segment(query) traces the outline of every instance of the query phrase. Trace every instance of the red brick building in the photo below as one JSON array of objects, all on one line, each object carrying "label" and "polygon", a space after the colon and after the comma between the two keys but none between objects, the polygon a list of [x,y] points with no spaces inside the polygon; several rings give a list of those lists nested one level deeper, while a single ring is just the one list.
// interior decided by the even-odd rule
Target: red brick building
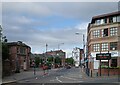
[{"label": "red brick building", "polygon": [[[90,69],[90,73],[92,70],[92,72],[96,70],[98,70],[98,69],[100,65],[100,61],[98,60],[96,60],[96,54],[101,53],[109,53],[107,52],[111,53],[111,58],[109,64],[110,67],[119,67],[120,65],[120,11],[116,12],[114,12],[106,14],[96,16],[92,17],[92,19],[88,26],[87,33],[87,41],[88,57],[87,55],[88,61],[88,68]],[[104,66],[108,66],[108,60],[101,60],[101,65]]]},{"label": "red brick building", "polygon": [[61,65],[64,66],[65,66],[65,61],[66,53],[61,50],[54,50],[56,51],[51,51],[47,52],[47,55],[52,55],[54,58],[55,56],[60,58],[61,60]]},{"label": "red brick building", "polygon": [[11,65],[11,69],[12,71],[16,71],[17,67],[19,70],[28,70],[30,66],[30,58],[31,48],[27,45],[24,43],[20,41],[16,42],[11,42],[7,43],[9,48],[10,59]]}]

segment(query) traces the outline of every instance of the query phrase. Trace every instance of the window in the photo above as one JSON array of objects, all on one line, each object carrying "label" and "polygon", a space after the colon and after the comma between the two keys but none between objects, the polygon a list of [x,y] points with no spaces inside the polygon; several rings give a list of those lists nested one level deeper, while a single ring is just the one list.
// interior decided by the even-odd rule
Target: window
[{"label": "window", "polygon": [[107,18],[103,18],[105,19],[101,19],[101,24],[103,24],[107,23]]},{"label": "window", "polygon": [[117,34],[117,28],[115,27],[111,28],[110,29],[110,36],[118,35]]},{"label": "window", "polygon": [[19,48],[17,46],[17,53],[19,53]]},{"label": "window", "polygon": [[20,50],[20,54],[25,54],[26,53],[26,49],[23,47],[21,47]]},{"label": "window", "polygon": [[120,16],[117,16],[117,22],[120,22]]},{"label": "window", "polygon": [[93,33],[93,37],[95,38],[100,37],[100,30],[94,30]]},{"label": "window", "polygon": [[102,31],[102,37],[104,37],[108,36],[108,28],[100,30]]},{"label": "window", "polygon": [[98,44],[93,44],[93,50],[94,52],[99,51],[100,51],[100,44],[96,43]]},{"label": "window", "polygon": [[105,19],[99,19],[95,21],[95,24],[98,25],[107,23],[107,18],[103,18]]},{"label": "window", "polygon": [[113,16],[115,17],[110,17],[109,20],[110,24],[111,23],[117,22],[117,16]]},{"label": "window", "polygon": [[107,51],[108,49],[108,43],[102,43],[102,51]]},{"label": "window", "polygon": [[101,21],[100,20],[96,20],[95,23],[96,25],[100,25]]},{"label": "window", "polygon": [[112,59],[111,62],[111,67],[117,67],[117,59]]},{"label": "window", "polygon": [[117,50],[117,42],[110,42],[110,50]]}]

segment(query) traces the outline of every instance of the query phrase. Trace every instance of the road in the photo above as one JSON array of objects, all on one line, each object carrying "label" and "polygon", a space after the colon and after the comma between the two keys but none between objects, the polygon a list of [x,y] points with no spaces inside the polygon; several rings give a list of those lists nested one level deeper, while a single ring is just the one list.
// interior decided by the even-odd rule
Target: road
[{"label": "road", "polygon": [[[118,84],[118,78],[114,77],[116,78],[89,78],[91,77],[86,78],[81,71],[81,70],[82,69],[73,67],[70,69],[63,68],[57,69],[53,69],[48,71],[48,74],[44,75],[39,75],[28,78],[22,79],[17,81],[12,85],[17,85],[15,83],[27,84],[28,82],[29,84],[33,83],[45,85],[49,83],[49,84],[51,83],[53,85],[53,83],[58,83],[56,84],[60,83],[58,84],[62,83],[60,84],[65,83],[72,83],[70,84],[74,83],[73,84],[75,83],[75,85],[81,83],[109,83],[109,85],[113,85],[112,83],[114,82],[114,85],[119,85]],[[24,74],[23,76],[25,76]],[[11,85],[13,84],[9,84]]]},{"label": "road", "polygon": [[29,78],[22,80],[17,81],[17,83],[74,83],[78,82],[79,83],[84,81],[80,80],[81,78],[82,80],[82,74],[80,72],[80,68],[74,68],[74,67],[70,69],[62,68],[55,70],[49,70],[48,74],[40,76],[36,76],[31,78]]}]

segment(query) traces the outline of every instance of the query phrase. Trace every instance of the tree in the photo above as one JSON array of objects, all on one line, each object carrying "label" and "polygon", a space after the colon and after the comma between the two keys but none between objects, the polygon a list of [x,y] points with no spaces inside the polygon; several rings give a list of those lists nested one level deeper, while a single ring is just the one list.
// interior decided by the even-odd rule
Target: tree
[{"label": "tree", "polygon": [[69,64],[73,65],[74,64],[74,60],[71,56],[71,58],[66,58],[65,61],[68,65]]},{"label": "tree", "polygon": [[53,62],[53,57],[48,57],[48,62]]},{"label": "tree", "polygon": [[2,43],[2,60],[9,59],[9,49],[6,43]]},{"label": "tree", "polygon": [[35,57],[35,63],[36,67],[39,67],[40,59],[39,57]]},{"label": "tree", "polygon": [[55,59],[55,63],[57,64],[61,64],[61,58],[57,57]]}]

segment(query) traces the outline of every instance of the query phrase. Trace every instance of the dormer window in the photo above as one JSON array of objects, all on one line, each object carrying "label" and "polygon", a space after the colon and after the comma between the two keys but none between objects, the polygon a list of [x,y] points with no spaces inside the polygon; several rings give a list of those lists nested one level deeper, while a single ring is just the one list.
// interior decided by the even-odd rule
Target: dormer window
[{"label": "dormer window", "polygon": [[111,23],[117,22],[117,16],[113,16],[115,17],[110,17],[109,20],[110,24]]}]

